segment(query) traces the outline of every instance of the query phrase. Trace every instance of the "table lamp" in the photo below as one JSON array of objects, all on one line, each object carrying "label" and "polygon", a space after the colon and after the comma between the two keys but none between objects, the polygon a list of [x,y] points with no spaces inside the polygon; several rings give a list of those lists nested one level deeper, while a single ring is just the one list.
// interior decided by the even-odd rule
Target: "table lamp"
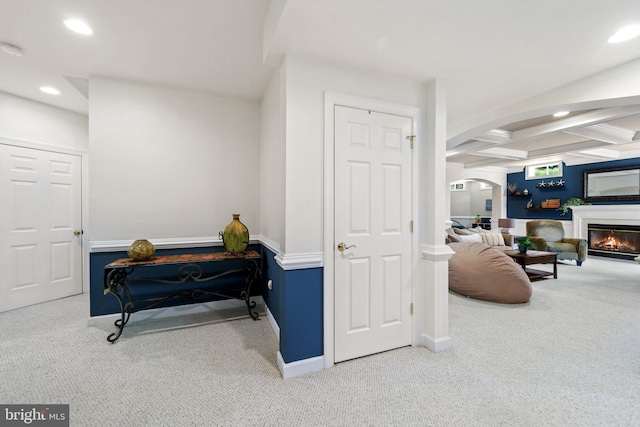
[{"label": "table lamp", "polygon": [[510,234],[510,230],[511,228],[515,228],[515,220],[511,218],[500,218],[498,221],[498,226],[504,230],[502,231],[506,234]]}]

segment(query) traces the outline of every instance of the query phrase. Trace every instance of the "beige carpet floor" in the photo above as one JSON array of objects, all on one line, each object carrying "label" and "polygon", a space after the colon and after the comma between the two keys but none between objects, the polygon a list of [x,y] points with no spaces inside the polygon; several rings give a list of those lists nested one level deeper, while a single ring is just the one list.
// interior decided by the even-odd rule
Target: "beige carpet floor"
[{"label": "beige carpet floor", "polygon": [[403,348],[338,364],[332,369],[288,380],[281,379],[276,363],[278,343],[267,321],[240,320],[208,324],[213,315],[200,315],[179,319],[165,319],[130,325],[116,345],[105,340],[112,327],[87,327],[88,296],[81,295],[0,314],[0,403],[70,403],[72,426],[417,426],[640,426],[640,265],[591,257],[580,267],[568,263],[559,266],[559,278],[535,282],[532,302],[520,305],[492,304],[450,294],[450,331],[455,346],[437,355],[423,348]]}]

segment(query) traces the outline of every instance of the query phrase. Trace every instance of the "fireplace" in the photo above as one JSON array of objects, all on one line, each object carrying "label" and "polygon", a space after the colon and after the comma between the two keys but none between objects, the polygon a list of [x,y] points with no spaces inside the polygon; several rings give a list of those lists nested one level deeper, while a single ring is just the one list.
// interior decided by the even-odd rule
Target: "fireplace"
[{"label": "fireplace", "polygon": [[640,254],[640,226],[604,224],[588,224],[588,254],[591,255],[611,257],[632,260]]}]

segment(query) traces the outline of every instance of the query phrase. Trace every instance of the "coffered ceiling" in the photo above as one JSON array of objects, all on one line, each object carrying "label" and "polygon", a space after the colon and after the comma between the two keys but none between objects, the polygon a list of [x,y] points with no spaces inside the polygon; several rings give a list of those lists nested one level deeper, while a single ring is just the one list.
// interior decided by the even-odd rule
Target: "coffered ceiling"
[{"label": "coffered ceiling", "polygon": [[479,135],[447,151],[447,162],[463,163],[466,168],[493,166],[505,167],[513,171],[520,170],[526,165],[556,161],[563,161],[568,164],[574,164],[634,157],[640,157],[640,106],[634,106],[574,111],[560,119],[549,115],[512,123]]}]

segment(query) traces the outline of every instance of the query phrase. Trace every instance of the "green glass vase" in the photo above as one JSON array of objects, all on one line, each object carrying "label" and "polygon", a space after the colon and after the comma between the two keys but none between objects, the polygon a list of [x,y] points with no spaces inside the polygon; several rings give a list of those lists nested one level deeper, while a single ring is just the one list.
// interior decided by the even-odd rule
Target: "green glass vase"
[{"label": "green glass vase", "polygon": [[219,233],[227,252],[235,254],[241,254],[245,252],[249,242],[249,232],[247,228],[239,219],[240,214],[233,214],[233,221],[227,225],[223,232]]}]

